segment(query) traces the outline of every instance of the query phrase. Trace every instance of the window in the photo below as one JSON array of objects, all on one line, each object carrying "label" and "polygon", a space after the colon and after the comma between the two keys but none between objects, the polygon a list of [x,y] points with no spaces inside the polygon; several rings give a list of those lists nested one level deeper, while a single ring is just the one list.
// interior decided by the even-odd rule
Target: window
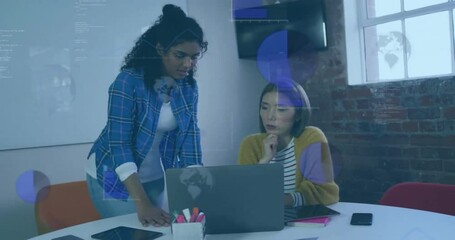
[{"label": "window", "polygon": [[454,18],[455,0],[344,0],[345,23],[348,67],[348,78],[349,84],[359,84],[423,78],[455,75],[454,46]]}]

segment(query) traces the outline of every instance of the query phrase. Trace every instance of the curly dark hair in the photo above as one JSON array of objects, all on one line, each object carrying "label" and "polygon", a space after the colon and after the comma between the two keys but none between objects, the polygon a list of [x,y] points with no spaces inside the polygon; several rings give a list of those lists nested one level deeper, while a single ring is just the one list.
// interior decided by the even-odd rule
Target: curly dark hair
[{"label": "curly dark hair", "polygon": [[[198,42],[202,49],[201,55],[207,51],[208,42],[204,40],[204,34],[202,29],[198,23],[192,18],[187,16],[180,7],[170,4],[166,4],[162,10],[162,14],[149,29],[138,38],[134,46],[124,59],[121,70],[132,68],[143,71],[145,85],[148,89],[152,89],[156,79],[163,75],[161,56],[158,53],[156,47],[158,43],[164,47],[165,53],[173,46],[186,42]],[[187,77],[190,84],[194,86],[194,73],[195,69],[192,69]]]}]

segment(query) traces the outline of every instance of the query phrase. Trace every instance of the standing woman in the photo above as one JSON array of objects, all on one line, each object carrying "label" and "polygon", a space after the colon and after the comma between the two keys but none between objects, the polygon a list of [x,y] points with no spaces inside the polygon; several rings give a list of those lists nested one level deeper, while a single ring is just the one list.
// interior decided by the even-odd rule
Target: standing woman
[{"label": "standing woman", "polygon": [[289,79],[275,84],[269,83],[263,90],[260,99],[260,125],[261,133],[248,136],[241,142],[238,159],[238,164],[259,164],[280,163],[284,164],[284,197],[285,207],[297,207],[307,204],[331,204],[339,201],[339,188],[334,181],[332,161],[327,140],[324,134],[320,129],[307,125],[310,119],[310,104],[306,93],[299,84]]},{"label": "standing woman", "polygon": [[[200,133],[197,122],[198,87],[193,77],[197,61],[208,48],[202,29],[194,19],[189,17],[177,6],[169,4],[162,8],[163,13],[153,25],[139,37],[131,51],[126,56],[120,72],[109,88],[108,115],[107,123],[91,149],[86,170],[90,194],[95,207],[103,218],[136,212],[139,220],[143,225],[166,226],[170,224],[170,216],[163,208],[164,174],[164,169],[184,167],[195,165],[202,165],[200,139]],[[90,157],[93,152],[95,157]]]}]

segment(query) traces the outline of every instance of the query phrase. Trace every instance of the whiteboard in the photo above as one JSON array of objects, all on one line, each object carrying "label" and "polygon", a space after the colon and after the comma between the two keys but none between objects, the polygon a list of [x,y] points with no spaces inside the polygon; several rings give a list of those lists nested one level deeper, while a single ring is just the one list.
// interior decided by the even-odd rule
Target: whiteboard
[{"label": "whiteboard", "polygon": [[0,150],[48,146],[94,142],[106,123],[107,113],[108,87],[118,73],[125,55],[133,46],[136,39],[158,18],[165,3],[177,4],[186,12],[187,6],[186,0],[14,0],[2,0],[0,6]]}]

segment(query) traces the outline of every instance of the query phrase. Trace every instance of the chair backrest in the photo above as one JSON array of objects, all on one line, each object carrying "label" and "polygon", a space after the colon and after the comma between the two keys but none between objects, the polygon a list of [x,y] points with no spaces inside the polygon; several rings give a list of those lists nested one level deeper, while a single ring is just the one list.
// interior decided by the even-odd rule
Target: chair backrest
[{"label": "chair backrest", "polygon": [[100,219],[100,216],[96,210],[90,198],[86,182],[84,181],[80,181],[76,182],[72,182],[52,185],[44,189],[39,198],[35,205],[35,219],[39,235],[48,232],[83,223]]},{"label": "chair backrest", "polygon": [[379,202],[380,204],[385,205],[409,208],[417,209],[452,215],[455,215],[455,185],[433,183],[405,182],[394,185],[389,188],[383,195]]}]

